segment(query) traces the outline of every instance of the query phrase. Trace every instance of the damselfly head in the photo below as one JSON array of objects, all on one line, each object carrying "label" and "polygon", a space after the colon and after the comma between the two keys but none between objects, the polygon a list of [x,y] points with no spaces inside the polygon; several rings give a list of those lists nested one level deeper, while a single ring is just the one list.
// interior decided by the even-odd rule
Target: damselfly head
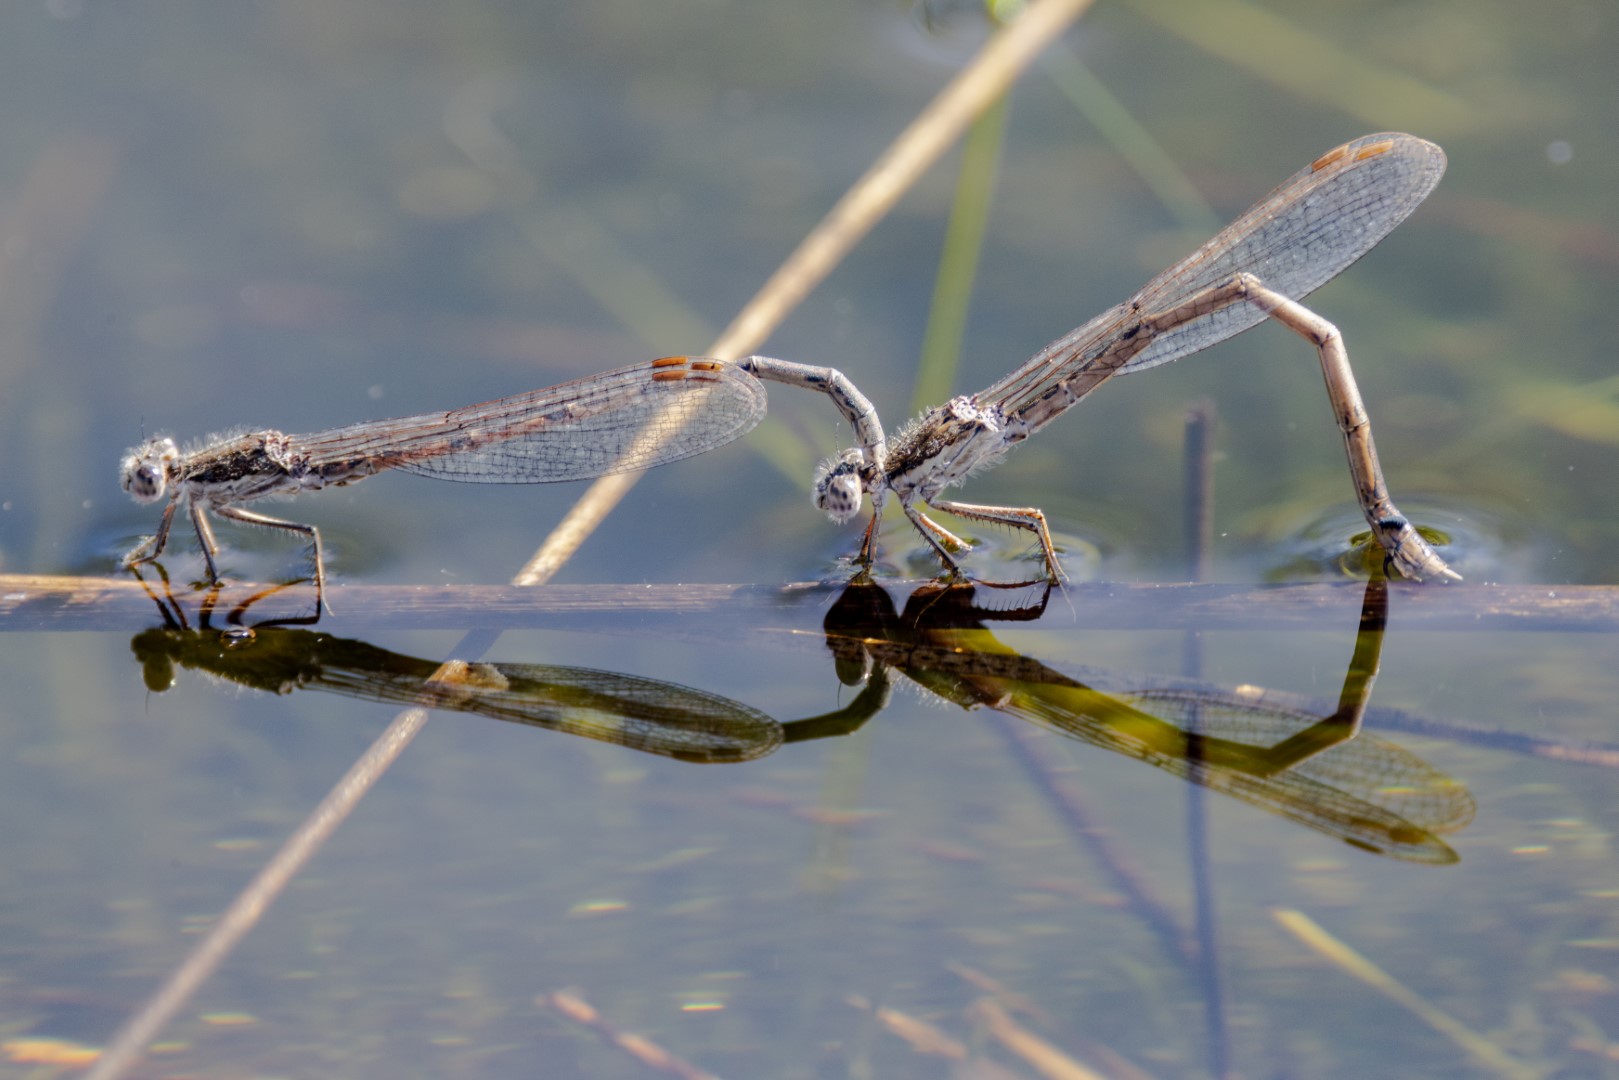
[{"label": "damselfly head", "polygon": [[817,467],[813,487],[813,498],[816,506],[830,516],[835,523],[844,524],[859,514],[863,506],[864,485],[861,474],[865,458],[862,450],[857,447],[847,449],[834,458],[827,459]]},{"label": "damselfly head", "polygon": [[120,484],[139,504],[149,504],[162,498],[165,494],[170,466],[180,455],[172,437],[154,437],[129,451],[122,460],[120,467]]}]

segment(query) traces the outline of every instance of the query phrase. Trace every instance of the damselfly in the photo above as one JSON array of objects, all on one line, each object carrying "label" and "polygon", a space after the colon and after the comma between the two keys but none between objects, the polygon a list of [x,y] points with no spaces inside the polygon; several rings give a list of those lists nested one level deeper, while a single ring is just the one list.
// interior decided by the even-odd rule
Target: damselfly
[{"label": "damselfly", "polygon": [[125,566],[153,560],[164,550],[178,507],[185,504],[214,583],[218,583],[218,547],[207,515],[302,534],[312,545],[318,611],[323,602],[325,573],[320,533],[314,526],[271,517],[241,507],[243,503],[347,484],[390,469],[442,479],[482,483],[556,482],[642,469],[698,454],[733,440],[756,425],[767,409],[764,387],[733,365],[702,358],[669,357],[466,408],[370,422],[304,435],[267,430],[217,437],[184,452],[169,437],[154,437],[126,454],[120,468],[122,487],[143,505],[168,498],[157,532],[125,556]]},{"label": "damselfly", "polygon": [[1382,475],[1365,410],[1338,329],[1297,302],[1355,262],[1409,215],[1437,184],[1446,162],[1439,146],[1406,134],[1378,134],[1357,139],[1319,157],[1188,257],[1157,276],[1133,296],[1051,343],[991,387],[928,410],[888,442],[868,400],[840,373],[756,356],[739,363],[757,376],[828,392],[853,427],[858,443],[821,466],[814,484],[815,504],[840,523],[857,516],[868,493],[875,509],[861,546],[860,561],[870,564],[881,507],[889,491],[948,568],[956,569],[955,555],[971,547],[918,509],[922,503],[967,519],[1025,528],[1037,536],[1051,578],[1063,574],[1041,510],[960,503],[939,496],[990,465],[1115,375],[1146,370],[1212,346],[1270,317],[1315,345],[1346,450],[1358,501],[1378,543],[1401,575],[1416,579],[1460,579],[1393,503]]}]

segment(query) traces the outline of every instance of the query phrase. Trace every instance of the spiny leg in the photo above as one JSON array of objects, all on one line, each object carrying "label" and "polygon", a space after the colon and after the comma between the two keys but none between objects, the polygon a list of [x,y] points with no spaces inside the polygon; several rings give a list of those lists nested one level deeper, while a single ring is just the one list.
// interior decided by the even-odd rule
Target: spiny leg
[{"label": "spiny leg", "polygon": [[157,532],[151,537],[145,539],[123,557],[122,565],[128,569],[138,564],[154,561],[165,548],[178,502],[178,498],[171,498],[164,510]]},{"label": "spiny leg", "polygon": [[218,586],[221,582],[216,563],[219,547],[203,507],[195,501],[189,505],[189,513],[209,574],[210,584]]},{"label": "spiny leg", "polygon": [[[313,548],[314,579],[317,591],[317,617],[324,607],[324,566],[323,549],[320,534],[315,526],[278,519],[232,506],[221,506],[213,508],[219,515],[239,522],[298,533],[307,537]],[[199,539],[202,535],[201,528],[206,528],[205,519],[200,519],[204,522],[199,530]],[[205,540],[203,545],[206,554],[210,545]],[[210,556],[209,563],[212,573],[213,561]],[[208,540],[212,540],[210,529]]]},{"label": "spiny leg", "polygon": [[1004,507],[963,503],[933,498],[929,505],[934,508],[972,520],[1001,524],[1033,532],[1040,546],[1051,580],[1060,583],[1066,580],[1053,545],[1045,516],[1037,507]]},{"label": "spiny leg", "polygon": [[881,514],[880,507],[872,513],[863,537],[857,556],[857,564],[868,569],[872,566],[875,560],[875,539]]},{"label": "spiny leg", "polygon": [[856,564],[868,569],[875,564],[876,542],[886,501],[888,489],[878,483],[871,492],[871,515],[856,557]]},{"label": "spiny leg", "polygon": [[968,552],[973,546],[929,518],[911,503],[902,502],[903,511],[934,551],[949,573],[959,576],[961,569],[954,556],[954,552]]}]

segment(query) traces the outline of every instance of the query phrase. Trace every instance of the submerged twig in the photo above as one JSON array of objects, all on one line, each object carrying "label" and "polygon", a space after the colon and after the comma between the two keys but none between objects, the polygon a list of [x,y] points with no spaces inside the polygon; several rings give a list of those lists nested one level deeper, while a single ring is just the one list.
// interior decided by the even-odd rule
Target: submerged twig
[{"label": "submerged twig", "polygon": [[1346,973],[1360,980],[1413,1013],[1465,1050],[1477,1064],[1493,1074],[1520,1080],[1540,1077],[1540,1071],[1511,1057],[1492,1041],[1430,1003],[1324,929],[1302,912],[1294,909],[1276,908],[1272,913],[1277,922],[1305,945]]},{"label": "submerged twig", "polygon": [[684,1080],[717,1080],[713,1075],[682,1059],[647,1038],[626,1031],[606,1019],[577,993],[570,991],[558,991],[540,995],[535,1004],[551,1009],[576,1024],[598,1034],[608,1042],[638,1062],[657,1072]]},{"label": "submerged twig", "polygon": [[993,1038],[1049,1080],[1103,1080],[1102,1074],[1085,1065],[1066,1052],[1020,1025],[992,998],[979,999],[969,1011],[972,1016],[983,1024]]}]

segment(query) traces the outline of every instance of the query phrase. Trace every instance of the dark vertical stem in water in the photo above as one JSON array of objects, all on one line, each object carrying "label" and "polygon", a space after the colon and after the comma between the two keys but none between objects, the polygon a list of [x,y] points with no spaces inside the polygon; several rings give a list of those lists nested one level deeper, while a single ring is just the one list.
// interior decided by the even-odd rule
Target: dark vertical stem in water
[{"label": "dark vertical stem in water", "polygon": [[1186,415],[1183,459],[1186,484],[1183,503],[1183,517],[1187,547],[1187,579],[1195,583],[1207,581],[1210,573],[1213,532],[1213,437],[1216,417],[1212,402],[1203,401],[1190,406]]},{"label": "dark vertical stem in water", "polygon": [[[1228,1022],[1217,938],[1217,916],[1208,847],[1207,820],[1207,792],[1198,777],[1200,765],[1189,758],[1193,783],[1188,785],[1187,832],[1194,901],[1198,977],[1204,992],[1210,1073],[1217,1077],[1232,1076]],[[1205,581],[1210,571],[1213,530],[1213,433],[1215,417],[1212,403],[1202,402],[1189,408],[1185,421],[1183,518],[1187,547],[1187,579],[1193,583]],[[1184,633],[1182,651],[1182,674],[1196,679],[1203,676],[1202,636],[1195,630]],[[1198,732],[1198,717],[1195,711],[1188,716],[1188,733]],[[1189,740],[1188,750],[1194,750],[1198,740]]]}]

